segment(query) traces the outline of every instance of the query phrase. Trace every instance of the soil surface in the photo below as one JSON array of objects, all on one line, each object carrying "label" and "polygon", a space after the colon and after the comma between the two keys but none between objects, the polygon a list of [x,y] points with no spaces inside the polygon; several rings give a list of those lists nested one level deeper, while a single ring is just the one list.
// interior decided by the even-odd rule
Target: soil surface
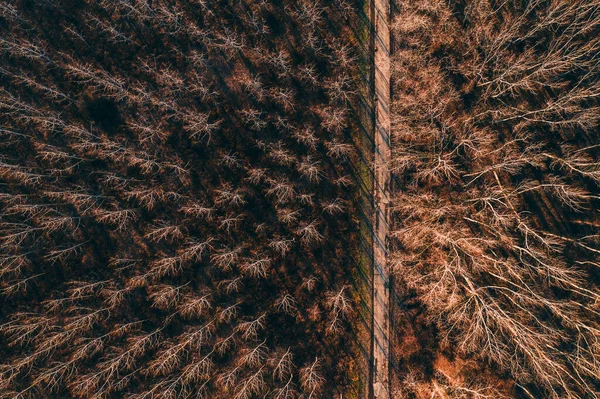
[{"label": "soil surface", "polygon": [[374,29],[375,105],[375,133],[374,164],[375,168],[374,191],[374,203],[375,215],[373,249],[374,253],[373,272],[373,338],[374,342],[373,355],[373,390],[375,399],[390,399],[389,370],[389,275],[387,263],[387,245],[388,221],[389,187],[390,175],[389,164],[391,152],[390,147],[390,118],[389,114],[390,94],[390,39],[389,16],[390,5],[389,0],[375,0],[372,14]]}]

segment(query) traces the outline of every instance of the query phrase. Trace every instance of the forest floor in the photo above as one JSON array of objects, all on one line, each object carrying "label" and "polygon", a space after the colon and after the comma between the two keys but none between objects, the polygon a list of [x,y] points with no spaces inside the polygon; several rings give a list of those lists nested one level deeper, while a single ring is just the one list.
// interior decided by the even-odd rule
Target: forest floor
[{"label": "forest floor", "polygon": [[375,399],[390,399],[389,370],[389,355],[390,351],[389,334],[389,300],[390,296],[389,285],[389,273],[387,269],[387,261],[388,205],[390,201],[389,192],[390,173],[389,164],[391,155],[390,142],[390,116],[389,112],[390,96],[390,36],[389,19],[390,5],[389,0],[374,0],[374,8],[371,14],[373,26],[374,44],[374,84],[375,88],[374,99],[375,116],[374,175],[373,195],[375,218],[374,225],[373,258],[373,391]]}]

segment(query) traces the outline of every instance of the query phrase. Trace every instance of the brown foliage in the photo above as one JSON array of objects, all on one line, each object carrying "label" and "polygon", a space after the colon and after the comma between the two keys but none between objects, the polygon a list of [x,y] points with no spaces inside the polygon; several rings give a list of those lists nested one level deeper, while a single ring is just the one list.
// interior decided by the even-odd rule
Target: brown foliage
[{"label": "brown foliage", "polygon": [[[311,363],[316,358],[349,357],[352,350],[344,341],[344,334],[326,335],[330,320],[346,313],[337,305],[328,306],[329,292],[347,284],[353,262],[350,250],[340,255],[338,236],[345,236],[345,245],[358,248],[358,239],[348,214],[354,210],[356,194],[346,180],[352,175],[350,130],[357,129],[349,104],[355,95],[355,40],[347,18],[358,18],[358,2],[282,1],[85,1],[77,2],[0,0],[0,218],[0,295],[5,300],[0,317],[0,397],[179,398],[330,397],[351,383],[349,372],[330,363]],[[311,319],[305,313],[311,308],[327,308],[326,317]],[[344,301],[351,299],[350,289],[344,290]],[[324,386],[324,377],[337,383]],[[300,293],[303,284],[312,294]]]},{"label": "brown foliage", "polygon": [[[464,357],[485,359],[496,371],[509,372],[522,393],[531,397],[574,398],[597,397],[600,331],[597,305],[600,297],[593,264],[597,254],[598,217],[599,164],[597,147],[598,101],[598,3],[578,1],[510,1],[498,3],[487,0],[447,3],[424,0],[415,2],[399,2],[393,26],[397,49],[393,63],[394,93],[392,109],[393,170],[398,186],[394,200],[393,262],[403,291],[415,293],[428,318],[439,330],[442,349]],[[471,391],[455,392],[456,397],[490,397],[491,393],[481,386]],[[449,387],[438,388],[449,396]]]}]

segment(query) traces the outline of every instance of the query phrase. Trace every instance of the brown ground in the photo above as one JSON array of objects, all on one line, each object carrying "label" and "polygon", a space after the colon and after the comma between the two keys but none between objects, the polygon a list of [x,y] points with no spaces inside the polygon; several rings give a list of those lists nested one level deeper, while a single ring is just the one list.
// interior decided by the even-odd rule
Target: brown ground
[{"label": "brown ground", "polygon": [[375,108],[375,119],[374,198],[375,217],[373,251],[374,255],[373,280],[373,338],[374,342],[373,355],[373,390],[375,399],[390,399],[389,364],[389,317],[389,275],[387,259],[387,239],[389,222],[387,207],[389,203],[389,184],[390,174],[389,165],[391,153],[389,137],[390,123],[389,109],[390,101],[390,37],[389,20],[390,4],[389,0],[374,0],[374,9],[373,22],[374,26]]}]

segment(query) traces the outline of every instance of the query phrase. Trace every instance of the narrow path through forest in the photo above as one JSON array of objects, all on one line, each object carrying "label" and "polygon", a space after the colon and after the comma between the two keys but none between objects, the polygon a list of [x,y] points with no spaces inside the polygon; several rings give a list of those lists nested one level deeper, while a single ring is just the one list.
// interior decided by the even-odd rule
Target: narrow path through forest
[{"label": "narrow path through forest", "polygon": [[387,247],[389,188],[390,174],[389,163],[391,155],[390,142],[390,117],[389,113],[390,97],[390,30],[389,26],[390,10],[390,0],[373,0],[371,11],[374,59],[374,108],[375,112],[374,151],[374,183],[373,190],[374,212],[373,271],[373,329],[372,336],[373,341],[372,378],[374,399],[390,399],[389,368],[389,351],[390,347],[389,338],[389,275],[387,267]]}]

